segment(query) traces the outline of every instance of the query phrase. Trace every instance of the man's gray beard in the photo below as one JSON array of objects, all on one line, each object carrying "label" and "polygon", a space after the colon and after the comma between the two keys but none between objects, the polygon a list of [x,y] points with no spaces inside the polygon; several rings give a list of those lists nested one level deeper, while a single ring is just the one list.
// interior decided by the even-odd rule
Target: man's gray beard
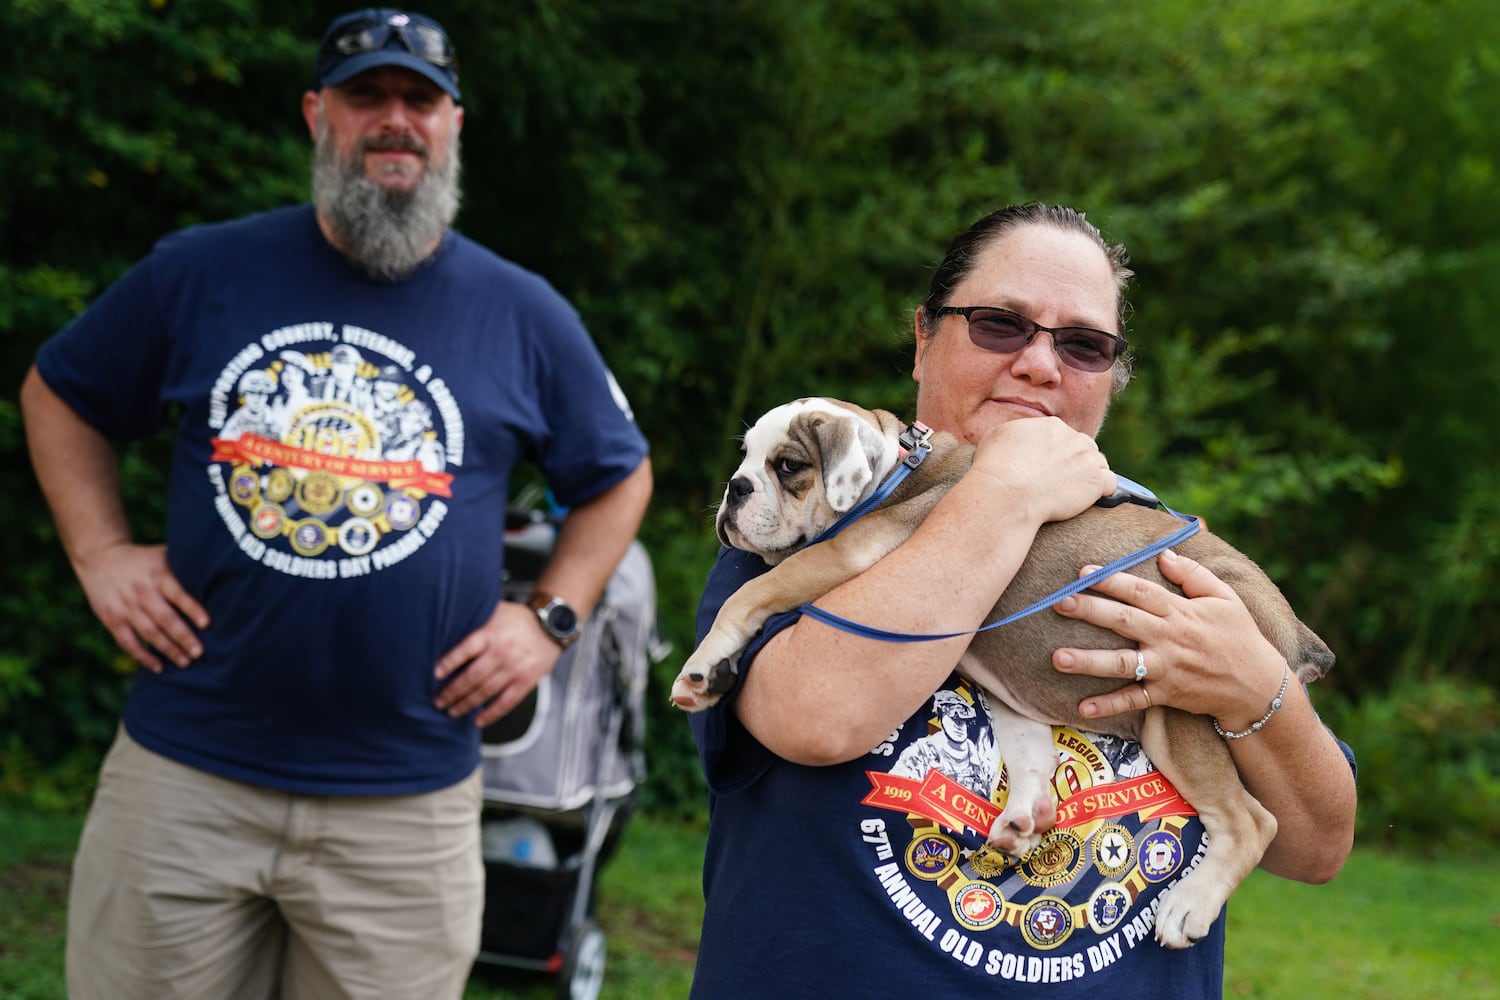
[{"label": "man's gray beard", "polygon": [[410,275],[433,251],[456,216],[460,205],[459,173],[460,149],[458,133],[454,131],[448,156],[441,165],[428,157],[417,185],[408,192],[390,190],[370,180],[364,173],[364,143],[355,145],[348,160],[341,163],[320,110],[313,164],[313,199],[320,216],[328,223],[341,251],[370,276],[380,281],[396,282]]}]

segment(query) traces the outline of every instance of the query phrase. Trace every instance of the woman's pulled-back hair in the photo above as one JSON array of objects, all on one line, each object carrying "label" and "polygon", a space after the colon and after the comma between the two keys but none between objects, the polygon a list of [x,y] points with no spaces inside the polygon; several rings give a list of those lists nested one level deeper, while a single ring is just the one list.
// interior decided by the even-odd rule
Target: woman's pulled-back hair
[{"label": "woman's pulled-back hair", "polygon": [[[965,279],[983,252],[1012,233],[1028,227],[1041,226],[1082,234],[1094,242],[1104,254],[1113,274],[1116,287],[1116,315],[1119,334],[1124,335],[1127,310],[1125,295],[1134,273],[1128,266],[1128,253],[1124,245],[1107,243],[1098,228],[1088,221],[1083,213],[1071,207],[1030,202],[1001,208],[983,217],[953,238],[932,277],[928,293],[922,304],[920,321],[924,328],[941,307],[948,305],[952,291]],[[1113,373],[1113,390],[1118,393],[1129,382],[1132,372],[1131,359],[1128,353],[1117,360]]]}]

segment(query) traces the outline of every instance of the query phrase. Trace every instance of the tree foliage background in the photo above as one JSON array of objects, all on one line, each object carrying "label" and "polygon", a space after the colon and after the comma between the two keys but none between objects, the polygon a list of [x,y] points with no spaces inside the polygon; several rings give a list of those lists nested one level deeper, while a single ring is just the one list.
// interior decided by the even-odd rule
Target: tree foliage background
[{"label": "tree foliage background", "polygon": [[[1352,705],[1442,677],[1486,693],[1500,684],[1500,345],[1500,224],[1500,23],[1485,0],[1285,0],[1281,3],[1075,0],[713,0],[435,0],[420,7],[445,22],[460,48],[467,119],[462,230],[547,277],[579,306],[651,437],[659,491],[642,534],[656,561],[663,622],[677,653],[659,668],[655,705],[689,645],[692,607],[715,548],[709,520],[746,420],[795,395],[830,394],[909,412],[909,319],[948,237],[995,206],[1031,198],[1075,204],[1131,250],[1138,276],[1130,334],[1140,373],[1100,436],[1113,464],[1258,557],[1340,659],[1315,694]],[[170,229],[305,199],[310,150],[296,109],[323,25],[346,5],[248,0],[3,0],[12,67],[0,88],[0,450],[9,529],[0,534],[0,779],[18,787],[97,754],[110,735],[129,668],[90,615],[59,548],[27,462],[15,391],[36,347]],[[662,708],[652,720],[653,793],[663,805],[697,801],[685,726]],[[124,486],[141,537],[161,535],[161,441],[125,449]]]}]

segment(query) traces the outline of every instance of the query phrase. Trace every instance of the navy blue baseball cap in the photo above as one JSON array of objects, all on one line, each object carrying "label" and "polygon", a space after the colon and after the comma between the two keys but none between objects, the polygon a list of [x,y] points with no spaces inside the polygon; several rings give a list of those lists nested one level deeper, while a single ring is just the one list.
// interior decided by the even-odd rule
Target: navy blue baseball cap
[{"label": "navy blue baseball cap", "polygon": [[331,22],[319,46],[314,73],[314,89],[340,85],[361,72],[381,66],[396,66],[416,72],[440,87],[456,101],[460,100],[456,51],[442,26],[436,21],[422,14],[387,8],[369,8],[340,16]]}]

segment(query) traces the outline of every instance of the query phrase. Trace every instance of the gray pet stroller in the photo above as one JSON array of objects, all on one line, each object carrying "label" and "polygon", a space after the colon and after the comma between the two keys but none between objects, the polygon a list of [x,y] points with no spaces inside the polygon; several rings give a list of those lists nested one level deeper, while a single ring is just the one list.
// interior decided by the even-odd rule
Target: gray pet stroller
[{"label": "gray pet stroller", "polygon": [[[482,836],[486,877],[486,899],[479,959],[482,963],[558,974],[559,997],[591,1000],[598,995],[604,976],[605,938],[593,915],[597,874],[612,852],[635,805],[637,788],[644,777],[644,692],[650,664],[663,658],[667,651],[657,633],[653,566],[642,545],[634,542],[609,580],[603,598],[557,666],[521,705],[484,731]],[[556,524],[539,512],[512,510],[507,521],[505,597],[524,602],[550,553]]]}]

